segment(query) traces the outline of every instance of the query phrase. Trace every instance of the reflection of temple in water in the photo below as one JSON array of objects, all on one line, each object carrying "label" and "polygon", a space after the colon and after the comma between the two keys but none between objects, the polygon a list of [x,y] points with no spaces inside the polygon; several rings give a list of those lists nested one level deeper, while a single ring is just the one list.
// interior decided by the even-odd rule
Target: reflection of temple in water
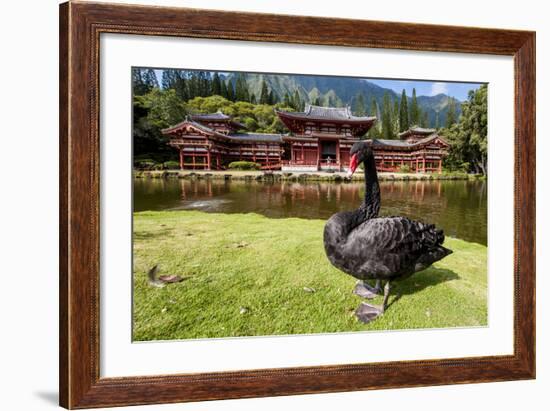
[{"label": "reflection of temple in water", "polygon": [[[267,183],[259,184],[255,182],[235,181],[223,181],[208,179],[181,179],[177,181],[180,186],[180,200],[189,201],[219,197],[232,197],[240,191],[246,190],[248,200],[242,204],[243,211],[252,206],[264,208],[289,206],[298,208],[302,205],[309,205],[304,209],[309,209],[313,204],[317,204],[320,208],[338,209],[347,207],[351,204],[359,204],[362,200],[364,189],[362,183],[342,183],[338,184],[328,182],[306,183],[284,181],[271,184]],[[388,182],[384,182],[380,184],[383,203],[402,200],[421,207],[428,199],[431,207],[438,204],[445,208],[445,199],[442,193],[442,181]]]},{"label": "reflection of temple in water", "polygon": [[[286,218],[293,217],[309,219],[326,219],[336,212],[356,209],[363,199],[364,193],[364,183],[303,182],[278,181],[268,182],[204,179],[134,179],[134,211],[153,210],[198,210],[210,212],[235,213],[257,213],[272,218]],[[487,189],[486,182],[430,180],[421,181],[384,181],[380,183],[382,202],[381,215],[403,215],[413,219],[433,222],[446,230],[446,234],[486,244],[487,204]]]}]

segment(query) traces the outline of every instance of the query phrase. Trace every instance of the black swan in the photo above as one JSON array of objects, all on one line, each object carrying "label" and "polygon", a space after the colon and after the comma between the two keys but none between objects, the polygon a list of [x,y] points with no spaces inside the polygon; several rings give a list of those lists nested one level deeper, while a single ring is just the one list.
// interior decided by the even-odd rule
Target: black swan
[{"label": "black swan", "polygon": [[[414,273],[425,269],[435,262],[452,253],[452,251],[442,246],[445,237],[443,231],[433,225],[411,220],[403,216],[378,217],[380,206],[380,191],[371,140],[356,142],[350,150],[350,163],[349,176],[353,174],[359,164],[363,163],[365,178],[365,199],[357,210],[340,212],[333,215],[327,222],[324,229],[324,246],[328,258],[334,266],[359,280],[354,292],[363,297],[372,298],[381,292],[380,282],[385,281],[383,302],[380,307],[363,302],[356,311],[356,315],[361,322],[368,323],[384,313],[387,307],[391,282],[409,277]],[[374,288],[367,284],[365,280],[377,280]]]}]

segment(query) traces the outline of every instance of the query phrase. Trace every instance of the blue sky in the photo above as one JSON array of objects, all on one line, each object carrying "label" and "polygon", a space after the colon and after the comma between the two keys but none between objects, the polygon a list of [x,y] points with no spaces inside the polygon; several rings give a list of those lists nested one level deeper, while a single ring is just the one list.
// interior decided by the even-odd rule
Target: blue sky
[{"label": "blue sky", "polygon": [[413,88],[415,88],[417,96],[433,96],[442,93],[454,97],[461,101],[467,100],[468,91],[478,89],[482,83],[470,83],[448,82],[421,81],[415,80],[402,80],[374,79],[366,78],[366,80],[385,88],[389,88],[400,94],[404,88],[408,96],[411,96]]}]

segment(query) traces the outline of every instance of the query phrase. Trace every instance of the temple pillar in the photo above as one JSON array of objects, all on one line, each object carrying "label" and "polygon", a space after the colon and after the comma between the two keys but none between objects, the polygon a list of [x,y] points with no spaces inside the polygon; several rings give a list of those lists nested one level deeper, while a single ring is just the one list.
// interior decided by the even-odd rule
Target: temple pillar
[{"label": "temple pillar", "polygon": [[183,150],[180,146],[179,153],[179,159],[180,169],[183,170],[184,168],[184,161]]},{"label": "temple pillar", "polygon": [[207,164],[206,168],[207,170],[211,170],[211,161],[210,148],[207,148]]},{"label": "temple pillar", "polygon": [[336,164],[337,162],[338,171],[341,171],[340,162],[340,143],[339,138],[336,143]]},{"label": "temple pillar", "polygon": [[442,172],[442,159],[440,159],[438,165],[438,173],[441,174]]},{"label": "temple pillar", "polygon": [[320,153],[321,149],[320,142],[321,141],[317,140],[317,168],[319,171],[320,167],[320,163],[321,155]]}]

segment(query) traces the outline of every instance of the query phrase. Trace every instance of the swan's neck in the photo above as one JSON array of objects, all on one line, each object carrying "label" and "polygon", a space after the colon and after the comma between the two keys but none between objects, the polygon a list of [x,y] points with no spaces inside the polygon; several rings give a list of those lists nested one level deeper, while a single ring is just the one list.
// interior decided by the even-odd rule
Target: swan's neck
[{"label": "swan's neck", "polygon": [[364,162],[365,190],[365,196],[364,201],[360,208],[364,212],[365,220],[377,217],[380,209],[381,198],[380,197],[380,189],[377,174],[374,155],[372,153]]}]

